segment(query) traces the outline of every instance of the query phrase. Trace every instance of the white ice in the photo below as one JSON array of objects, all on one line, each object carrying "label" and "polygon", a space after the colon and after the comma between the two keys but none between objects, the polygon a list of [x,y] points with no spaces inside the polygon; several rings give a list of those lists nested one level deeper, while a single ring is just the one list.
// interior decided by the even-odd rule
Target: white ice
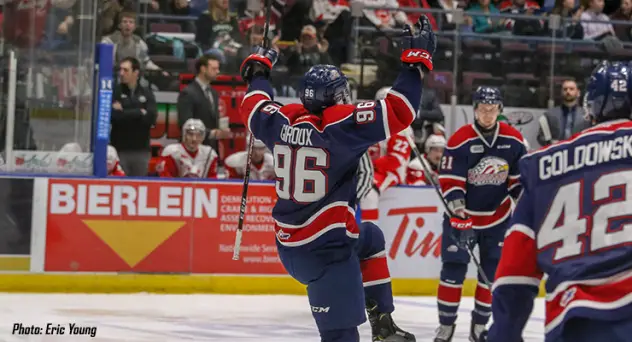
[{"label": "white ice", "polygon": [[[301,342],[319,341],[306,298],[301,296],[270,296],[200,295],[164,295],[142,294],[121,295],[31,294],[0,294],[0,341],[139,341],[163,342],[180,341]],[[438,322],[434,297],[397,297],[395,301],[396,309],[394,316],[396,323],[401,327],[415,334],[420,342],[431,341]],[[97,327],[96,337],[82,336],[18,336],[12,334],[13,323],[21,323],[25,326],[33,325],[45,328],[48,323],[65,326],[71,323]],[[544,302],[539,300],[524,333],[525,342],[543,341]],[[473,298],[464,298],[459,314],[454,342],[467,341],[470,312],[473,306]],[[362,341],[371,341],[369,327],[366,323],[360,327]]]}]

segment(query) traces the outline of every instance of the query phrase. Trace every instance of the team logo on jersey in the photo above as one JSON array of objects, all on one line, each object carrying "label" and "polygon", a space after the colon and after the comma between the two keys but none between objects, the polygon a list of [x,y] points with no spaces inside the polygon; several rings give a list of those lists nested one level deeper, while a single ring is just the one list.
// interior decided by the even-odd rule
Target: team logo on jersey
[{"label": "team logo on jersey", "polygon": [[504,184],[508,178],[509,170],[509,165],[505,160],[497,157],[490,156],[482,158],[476,166],[468,171],[468,183],[476,186],[487,185],[497,185]]}]

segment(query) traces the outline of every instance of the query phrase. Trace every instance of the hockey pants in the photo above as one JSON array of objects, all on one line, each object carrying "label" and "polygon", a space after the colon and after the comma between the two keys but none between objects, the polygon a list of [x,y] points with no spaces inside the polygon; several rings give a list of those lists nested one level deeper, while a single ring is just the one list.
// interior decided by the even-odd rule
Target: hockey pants
[{"label": "hockey pants", "polygon": [[[458,247],[455,241],[459,234],[458,230],[451,227],[448,219],[444,217],[443,225],[441,258],[442,266],[437,298],[439,315],[439,320],[442,325],[451,325],[455,323],[461,299],[463,285],[470,261],[470,256],[467,250]],[[496,226],[484,229],[475,230],[475,239],[479,249],[480,263],[488,280],[493,281],[500,258],[505,234],[508,228],[508,220],[505,221]],[[478,273],[478,281],[475,293],[475,303],[472,317],[474,324],[486,324],[491,316],[491,290]]]},{"label": "hockey pants", "polygon": [[390,278],[385,251],[385,240],[382,232],[375,224],[366,222],[359,225],[359,238],[352,238],[346,235],[345,229],[333,229],[308,244],[294,247],[286,247],[277,242],[279,256],[287,272],[294,278],[306,286],[312,313],[320,333],[322,342],[358,342],[359,338],[357,327],[366,321],[365,306],[365,298],[377,303],[379,312],[390,313],[394,310]]}]

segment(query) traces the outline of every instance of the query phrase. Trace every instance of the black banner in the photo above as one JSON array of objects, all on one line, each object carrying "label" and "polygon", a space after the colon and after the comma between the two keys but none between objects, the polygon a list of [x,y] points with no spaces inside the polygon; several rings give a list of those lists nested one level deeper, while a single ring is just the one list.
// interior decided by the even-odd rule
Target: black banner
[{"label": "black banner", "polygon": [[33,195],[34,179],[6,178],[0,178],[0,255],[20,255],[25,256],[30,255],[31,227],[33,204]]}]

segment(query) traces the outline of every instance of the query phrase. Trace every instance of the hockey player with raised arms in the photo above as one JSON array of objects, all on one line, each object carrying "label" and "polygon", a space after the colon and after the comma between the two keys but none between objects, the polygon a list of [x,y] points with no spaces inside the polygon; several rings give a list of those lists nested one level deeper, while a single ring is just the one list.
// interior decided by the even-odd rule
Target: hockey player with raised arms
[{"label": "hockey player with raised arms", "polygon": [[406,342],[415,340],[415,336],[398,328],[390,316],[394,310],[390,278],[386,257],[384,235],[374,223],[357,224],[355,219],[356,195],[356,172],[359,160],[370,146],[407,128],[414,120],[420,101],[423,74],[432,70],[432,55],[435,51],[436,39],[427,18],[423,15],[413,31],[408,26],[404,31],[401,59],[404,65],[391,90],[384,100],[362,102],[352,106],[347,78],[337,67],[329,65],[315,65],[302,78],[299,94],[302,104],[281,105],[274,102],[272,88],[267,78],[278,56],[274,50],[261,48],[244,61],[241,68],[242,77],[249,85],[240,112],[249,130],[273,152],[275,166],[277,202],[273,210],[278,254],[286,270],[293,278],[306,285],[311,310],[323,342],[359,342],[358,326],[366,321],[366,309],[372,329],[373,341]]},{"label": "hockey player with raised arms", "polygon": [[[518,161],[526,152],[521,133],[506,123],[496,121],[502,110],[502,98],[499,89],[492,87],[479,87],[473,97],[475,122],[461,127],[449,139],[440,164],[439,179],[442,193],[455,217],[444,216],[441,254],[442,266],[438,291],[438,307],[440,324],[434,342],[451,342],[454,332],[458,309],[461,299],[462,287],[470,260],[469,250],[478,244],[481,266],[488,279],[493,279],[500,257],[504,238],[514,201],[520,196],[521,188],[519,180]],[[491,315],[491,296],[489,287],[479,273],[475,296],[475,302],[470,329],[470,341],[476,342],[483,331]]]},{"label": "hockey player with raised arms", "polygon": [[519,165],[524,191],[515,211],[505,243],[493,288],[493,322],[486,340],[492,342],[519,342],[526,323],[531,313],[543,274],[547,274],[546,297],[545,342],[622,342],[631,340],[632,322],[632,124],[630,117],[632,110],[632,71],[628,63],[604,62],[594,70],[588,83],[584,102],[586,113],[596,126],[587,129],[566,140],[532,152],[523,158]]}]

